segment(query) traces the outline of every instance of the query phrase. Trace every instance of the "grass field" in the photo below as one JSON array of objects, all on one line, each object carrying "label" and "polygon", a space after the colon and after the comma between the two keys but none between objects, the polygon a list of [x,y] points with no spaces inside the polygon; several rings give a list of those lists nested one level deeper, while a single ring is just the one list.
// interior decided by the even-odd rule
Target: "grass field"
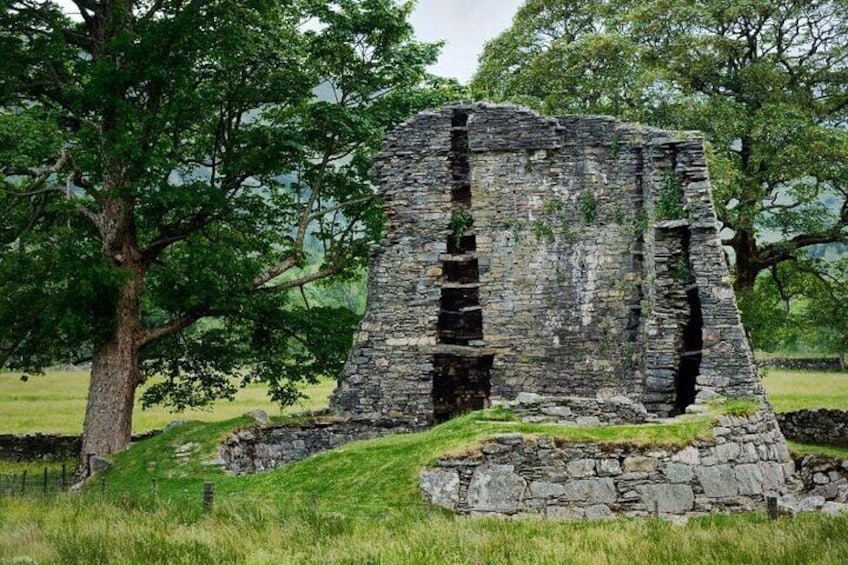
[{"label": "grass field", "polygon": [[[238,416],[248,409],[262,407],[273,413],[260,388],[245,390],[235,403],[221,403],[211,412],[176,416],[163,411],[138,412],[136,430],[159,426],[173,419],[206,419],[177,426],[114,456],[115,464],[80,493],[41,500],[0,497],[0,563],[170,563],[329,563],[378,564],[482,563],[839,563],[848,555],[848,517],[805,516],[771,522],[761,513],[693,519],[684,527],[650,519],[620,519],[603,522],[566,522],[524,518],[511,520],[462,518],[423,505],[418,489],[418,470],[446,453],[462,453],[496,432],[553,433],[564,439],[652,444],[684,444],[708,432],[711,415],[690,416],[666,426],[625,426],[594,428],[558,428],[516,423],[501,411],[471,414],[418,434],[394,436],[350,444],[267,473],[235,477],[202,463],[216,456],[219,440],[233,430],[251,422]],[[10,375],[0,376],[0,426],[20,431],[46,431],[44,423],[78,432],[84,407],[85,374],[55,374],[23,384]],[[845,375],[771,371],[764,381],[776,406],[848,406]],[[323,407],[333,384],[329,381],[307,391],[313,396],[305,408]],[[214,512],[203,514],[200,496],[204,481],[215,484]],[[176,451],[191,444],[191,457],[177,457]]]},{"label": "grass field", "polygon": [[[620,519],[603,522],[562,522],[529,517],[510,520],[457,517],[424,505],[418,491],[418,469],[442,454],[466,449],[481,438],[503,430],[528,432],[551,431],[572,439],[684,443],[701,432],[701,419],[670,425],[664,434],[659,426],[625,426],[601,429],[551,428],[496,419],[502,415],[477,413],[461,417],[421,433],[353,443],[270,472],[234,478],[201,462],[214,455],[219,437],[248,420],[187,424],[173,428],[115,456],[115,465],[104,474],[103,487],[98,476],[83,493],[42,501],[0,497],[0,563],[279,563],[422,564],[443,563],[839,563],[848,553],[848,517],[802,516],[794,520],[767,521],[762,513],[698,518],[683,526],[647,519]],[[214,512],[204,515],[201,509],[202,484],[208,480],[215,485]],[[192,458],[176,458],[176,449],[193,443]]]},{"label": "grass field", "polygon": [[[0,433],[46,433],[81,434],[88,382],[88,372],[54,372],[39,376],[33,376],[26,382],[21,381],[18,374],[0,372]],[[240,391],[234,401],[220,401],[209,409],[174,413],[160,407],[142,410],[139,403],[134,413],[134,432],[142,432],[161,427],[173,420],[219,421],[236,417],[251,409],[262,408],[272,415],[288,414],[298,411],[319,409],[327,406],[327,399],[336,384],[331,378],[307,388],[308,400],[281,412],[278,406],[269,401],[265,389],[260,385],[252,385]],[[776,411],[789,411],[804,408],[848,408],[848,373],[807,372],[770,369],[762,380]]]},{"label": "grass field", "polygon": [[[35,433],[80,434],[82,430],[89,376],[87,372],[65,372],[53,371],[42,375],[31,376],[27,382],[21,381],[17,373],[0,373],[0,433]],[[160,407],[143,410],[138,402],[134,412],[133,429],[137,433],[160,428],[174,420],[216,421],[235,417],[257,407],[273,415],[281,415],[280,407],[268,400],[266,389],[260,385],[250,385],[238,393],[234,401],[220,401],[209,409],[195,409],[177,414]],[[282,414],[289,414],[296,411],[311,410],[327,407],[327,398],[335,386],[335,381],[328,379],[317,385],[308,387],[309,399],[285,410]]]},{"label": "grass field", "polygon": [[795,371],[770,369],[764,373],[763,384],[775,411],[780,412],[792,411],[806,408],[810,409],[825,408],[848,409],[848,373],[838,372]]}]

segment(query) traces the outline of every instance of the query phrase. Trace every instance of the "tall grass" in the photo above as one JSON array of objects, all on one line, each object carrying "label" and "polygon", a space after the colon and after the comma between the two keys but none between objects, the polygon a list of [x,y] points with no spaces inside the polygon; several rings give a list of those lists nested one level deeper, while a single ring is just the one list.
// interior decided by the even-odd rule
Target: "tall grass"
[{"label": "tall grass", "polygon": [[848,517],[830,518],[816,514],[770,522],[761,514],[697,518],[682,526],[650,519],[622,519],[600,522],[567,522],[534,518],[504,519],[455,517],[440,513],[407,512],[395,515],[391,521],[345,517],[328,511],[297,511],[259,500],[228,501],[206,516],[162,500],[143,507],[90,497],[65,497],[53,502],[0,500],[0,563],[132,564],[257,563],[348,563],[352,564],[519,563],[717,563],[841,563],[848,554]]}]

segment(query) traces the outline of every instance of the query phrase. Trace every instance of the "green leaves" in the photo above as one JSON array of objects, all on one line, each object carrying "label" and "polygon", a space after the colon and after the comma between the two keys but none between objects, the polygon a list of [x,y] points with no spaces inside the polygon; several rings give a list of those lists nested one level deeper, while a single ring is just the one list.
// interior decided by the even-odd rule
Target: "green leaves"
[{"label": "green leaves", "polygon": [[435,60],[439,45],[416,42],[407,19],[412,5],[383,0],[336,0],[92,3],[83,22],[70,22],[52,2],[7,1],[0,23],[0,152],[0,291],[0,364],[33,368],[70,355],[83,359],[119,332],[142,350],[146,369],[167,377],[147,397],[184,407],[232,394],[232,375],[238,371],[269,383],[281,403],[294,400],[293,382],[339,371],[352,329],[352,315],[347,310],[298,309],[288,296],[314,280],[359,278],[371,245],[378,240],[383,218],[370,181],[370,154],[379,147],[383,132],[418,110],[460,97],[460,87],[425,75],[425,66]]}]

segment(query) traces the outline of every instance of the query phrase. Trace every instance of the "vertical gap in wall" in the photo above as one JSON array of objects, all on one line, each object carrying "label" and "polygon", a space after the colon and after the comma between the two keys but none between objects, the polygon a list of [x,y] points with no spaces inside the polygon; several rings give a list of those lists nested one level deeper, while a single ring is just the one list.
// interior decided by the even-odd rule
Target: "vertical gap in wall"
[{"label": "vertical gap in wall", "polygon": [[688,307],[688,318],[683,332],[682,351],[675,381],[675,412],[679,414],[685,412],[686,407],[694,403],[696,392],[696,382],[700,372],[703,344],[703,320],[699,290],[691,275],[691,254],[690,250],[691,232],[687,229],[683,235],[683,242],[684,258],[689,274],[686,291],[686,299]]},{"label": "vertical gap in wall", "polygon": [[635,147],[635,189],[632,196],[634,215],[634,238],[631,250],[633,272],[638,276],[633,299],[630,308],[627,330],[628,340],[632,343],[637,343],[639,339],[639,329],[642,317],[642,304],[644,297],[644,284],[643,280],[645,231],[647,223],[645,219],[644,202],[644,157],[642,147]]},{"label": "vertical gap in wall", "polygon": [[467,124],[469,113],[457,108],[453,113],[451,123],[451,148],[449,159],[451,178],[451,208],[450,231],[447,243],[447,254],[442,257],[443,278],[437,329],[437,341],[440,346],[451,347],[450,353],[437,353],[433,359],[433,388],[434,422],[438,423],[468,411],[481,409],[487,406],[490,393],[490,372],[493,362],[493,355],[481,355],[472,348],[482,346],[483,334],[482,310],[479,300],[479,264],[476,255],[476,237],[472,230],[470,153]]}]

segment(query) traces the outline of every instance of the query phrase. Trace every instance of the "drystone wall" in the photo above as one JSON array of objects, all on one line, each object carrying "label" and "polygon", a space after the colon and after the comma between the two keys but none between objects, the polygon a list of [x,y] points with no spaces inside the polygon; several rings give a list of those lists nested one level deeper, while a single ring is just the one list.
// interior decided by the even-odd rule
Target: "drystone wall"
[{"label": "drystone wall", "polygon": [[777,414],[777,419],[784,435],[787,439],[802,443],[821,444],[848,447],[848,411],[828,409],[820,409],[818,410],[803,410]]},{"label": "drystone wall", "polygon": [[696,441],[684,448],[651,447],[632,445],[569,443],[549,437],[533,437],[514,434],[498,436],[467,457],[440,460],[436,466],[423,469],[420,475],[421,490],[430,502],[464,514],[540,514],[552,517],[577,518],[604,518],[614,516],[683,515],[764,509],[766,495],[785,495],[788,491],[786,481],[792,478],[795,467],[771,412],[766,410],[748,417],[721,417],[714,429],[715,441]]},{"label": "drystone wall", "polygon": [[758,361],[760,367],[794,370],[827,371],[844,371],[839,359],[837,358],[775,358]]},{"label": "drystone wall", "polygon": [[393,433],[402,433],[410,430],[393,422],[347,422],[328,419],[311,421],[292,425],[257,425],[241,429],[227,437],[220,445],[219,456],[225,469],[232,474],[246,474],[270,470],[286,464],[304,459],[316,453],[332,449],[352,441],[376,438]]},{"label": "drystone wall", "polygon": [[54,461],[73,458],[79,456],[81,447],[81,438],[77,436],[49,435],[39,434],[22,436],[18,435],[4,434],[0,436],[0,460],[13,461]]},{"label": "drystone wall", "polygon": [[840,503],[848,503],[848,461],[820,455],[808,455],[796,462],[799,477],[803,485],[803,491],[810,496],[820,497],[824,501],[832,501]]},{"label": "drystone wall", "polygon": [[606,399],[623,396],[643,405],[649,413],[665,418],[716,396],[759,398],[762,394],[738,312],[718,234],[702,140],[698,135],[666,132],[601,117],[547,118],[517,107],[468,104],[422,113],[389,134],[374,167],[387,218],[384,239],[370,261],[368,306],[331,405],[337,414],[357,420],[396,420],[411,426],[426,426],[467,411],[518,398],[522,392],[563,399],[560,408],[574,408],[569,398]]}]

